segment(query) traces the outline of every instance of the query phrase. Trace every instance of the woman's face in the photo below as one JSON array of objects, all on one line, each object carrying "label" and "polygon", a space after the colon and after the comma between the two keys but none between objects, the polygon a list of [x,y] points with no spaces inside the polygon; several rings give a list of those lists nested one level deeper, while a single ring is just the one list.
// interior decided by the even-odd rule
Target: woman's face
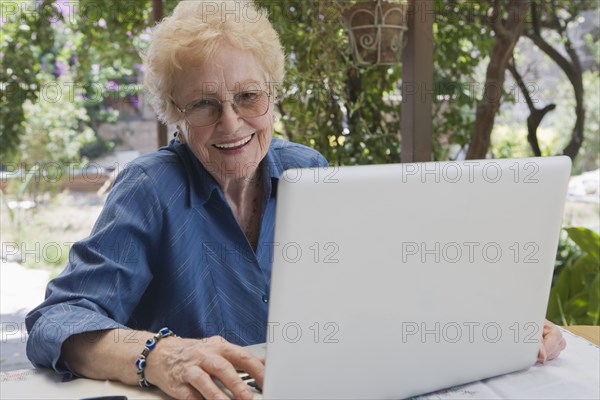
[{"label": "woman's face", "polygon": [[[233,179],[245,179],[252,178],[260,162],[266,154],[273,135],[273,105],[269,97],[265,115],[245,117],[239,115],[244,113],[254,115],[263,111],[263,106],[258,106],[257,111],[253,110],[253,99],[259,91],[269,92],[265,74],[251,53],[223,43],[217,51],[212,61],[201,66],[187,66],[174,77],[174,89],[172,97],[178,107],[189,109],[194,107],[205,112],[204,116],[219,115],[209,111],[221,102],[222,112],[214,124],[201,127],[193,126],[186,121],[181,121],[179,125],[183,131],[184,139],[194,154],[219,183],[223,183]],[[238,105],[238,114],[234,109],[234,100]],[[190,116],[189,120],[194,121]]]}]

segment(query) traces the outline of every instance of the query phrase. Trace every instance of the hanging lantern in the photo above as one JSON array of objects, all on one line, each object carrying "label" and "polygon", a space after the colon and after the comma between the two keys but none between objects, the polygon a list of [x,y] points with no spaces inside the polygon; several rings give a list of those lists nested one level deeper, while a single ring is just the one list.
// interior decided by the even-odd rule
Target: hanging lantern
[{"label": "hanging lantern", "polygon": [[406,15],[408,4],[406,0],[394,3],[383,2],[378,0],[355,4],[343,13],[344,20],[347,27],[355,61],[359,65],[390,65],[400,63],[405,40],[404,33],[407,29],[407,20]]}]

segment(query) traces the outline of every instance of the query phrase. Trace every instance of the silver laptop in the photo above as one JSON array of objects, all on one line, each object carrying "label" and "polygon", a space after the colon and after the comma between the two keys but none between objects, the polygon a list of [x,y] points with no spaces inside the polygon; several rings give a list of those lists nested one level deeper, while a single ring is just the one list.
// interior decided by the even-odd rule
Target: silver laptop
[{"label": "silver laptop", "polygon": [[569,157],[540,158],[365,166],[287,171],[279,182],[264,389],[264,398],[373,399],[404,398],[527,368],[535,363],[546,310],[571,164]]}]

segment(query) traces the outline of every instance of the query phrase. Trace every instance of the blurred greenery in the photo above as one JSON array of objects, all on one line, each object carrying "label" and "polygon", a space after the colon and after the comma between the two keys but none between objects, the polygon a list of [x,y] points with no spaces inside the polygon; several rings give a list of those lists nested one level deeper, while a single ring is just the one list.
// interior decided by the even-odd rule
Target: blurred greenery
[{"label": "blurred greenery", "polygon": [[555,269],[555,277],[549,300],[547,314],[548,319],[560,325],[600,325],[600,236],[595,232],[586,228],[574,227],[565,229],[570,240],[569,242],[562,241],[560,246]]},{"label": "blurred greenery", "polygon": [[[586,123],[584,129],[584,142],[578,156],[573,165],[573,174],[579,174],[586,171],[597,169],[600,165],[600,81],[598,71],[586,71],[583,75],[583,84],[586,89],[584,98],[584,102],[586,110]],[[568,132],[572,127],[575,121],[575,116],[570,112],[561,113],[561,118],[557,118],[553,128],[557,131]],[[573,96],[560,95],[555,99],[556,103],[565,110],[573,110],[575,103]],[[562,81],[556,89],[557,93],[571,93],[572,89],[566,81]]]},{"label": "blurred greenery", "polygon": [[[65,127],[77,126],[83,135],[73,142],[67,128],[63,142],[69,148],[59,152],[58,159],[51,157],[46,160],[61,161],[65,152],[70,154],[69,160],[79,159],[86,151],[91,155],[98,155],[98,150],[110,150],[111,144],[102,142],[98,135],[99,124],[118,122],[119,113],[113,106],[122,100],[137,106],[139,102],[141,66],[138,53],[147,43],[149,36],[151,1],[135,1],[107,0],[100,5],[96,0],[81,0],[77,3],[51,0],[27,1],[3,1],[0,43],[0,56],[3,66],[0,72],[1,93],[0,122],[0,154],[3,163],[30,162],[29,158],[23,159],[24,148],[33,142],[26,137],[32,133],[28,126],[44,124],[37,113],[27,113],[27,108],[39,107],[60,117]],[[56,149],[55,143],[48,142],[46,152],[53,154]],[[165,10],[171,10],[175,2],[169,2]],[[26,121],[38,117],[38,122]],[[55,132],[62,131],[58,125]]]},{"label": "blurred greenery", "polygon": [[[1,96],[0,103],[0,154],[5,163],[8,155],[14,154],[21,138],[25,131],[23,124],[25,113],[23,106],[26,100],[35,101],[39,96],[40,87],[38,74],[42,71],[43,61],[48,49],[54,49],[53,45],[55,33],[50,21],[57,17],[55,11],[51,11],[47,18],[39,18],[39,14],[18,12],[19,2],[10,3],[3,2],[2,6],[3,10],[0,41],[0,49],[2,64],[0,71]],[[11,18],[8,10],[10,6],[14,7],[14,12],[18,17]],[[43,0],[42,6],[52,9],[50,0]]]},{"label": "blurred greenery", "polygon": [[[100,124],[119,121],[118,102],[139,105],[140,84],[143,71],[138,53],[147,46],[152,19],[152,2],[148,0],[105,0],[100,7],[96,0],[80,0],[76,6],[61,0],[3,1],[4,19],[0,43],[2,98],[0,134],[2,159],[5,163],[20,159],[22,147],[17,146],[26,134],[26,105],[43,99],[49,85],[56,84],[64,92],[76,94],[76,112],[64,115],[84,129],[90,127],[96,136],[96,143],[87,139],[80,148],[79,156],[96,156],[112,147],[112,143],[103,143],[98,134]],[[399,136],[401,104],[401,65],[357,67],[351,57],[348,37],[340,14],[357,0],[256,0],[257,4],[266,7],[288,55],[287,75],[277,105],[279,117],[276,129],[280,136],[315,147],[335,165],[399,162],[400,158]],[[495,38],[486,17],[492,4],[490,0],[475,2],[468,0],[434,0],[434,86],[424,90],[433,95],[433,159],[438,160],[453,158],[470,141],[476,116],[475,109],[484,87],[484,70]],[[574,166],[576,171],[590,168],[599,161],[594,152],[598,149],[598,101],[587,96],[588,113],[582,160]],[[594,5],[594,1],[536,0],[542,14],[552,5],[560,9],[559,18],[572,24],[578,22],[577,13]],[[513,157],[527,140],[521,135],[501,143],[490,151],[496,157]],[[552,129],[557,145],[564,142],[574,123],[573,113],[568,113]],[[586,89],[598,86],[598,70],[587,74]],[[587,41],[598,57],[598,32],[587,35]],[[538,60],[521,57],[519,63],[525,67],[536,64]],[[163,13],[168,14],[178,2],[166,0]],[[505,93],[504,102],[516,101],[513,91]],[[558,96],[560,101],[574,103],[573,96]],[[564,78],[564,92],[569,93],[569,82]],[[49,104],[47,109],[59,108],[60,104]],[[39,12],[22,12],[23,8]],[[559,39],[554,45],[564,45]]]},{"label": "blurred greenery", "polygon": [[293,141],[306,144],[317,149],[333,164],[362,164],[399,162],[400,147],[398,138],[400,108],[399,101],[390,100],[388,96],[397,93],[401,70],[400,66],[377,66],[358,68],[352,60],[348,38],[341,22],[341,11],[351,3],[346,1],[288,0],[277,1],[277,7],[272,0],[256,1],[269,10],[271,19],[280,36],[288,58],[286,79],[282,86],[278,108],[280,119],[276,127],[280,135]]},{"label": "blurred greenery", "polygon": [[437,15],[433,25],[434,40],[434,87],[438,90],[433,102],[434,142],[434,160],[446,160],[454,155],[450,154],[452,144],[462,149],[469,143],[475,124],[477,102],[483,92],[484,82],[483,69],[478,67],[489,62],[488,54],[493,45],[494,37],[489,25],[480,17],[488,12],[489,2],[456,1],[435,0]]}]

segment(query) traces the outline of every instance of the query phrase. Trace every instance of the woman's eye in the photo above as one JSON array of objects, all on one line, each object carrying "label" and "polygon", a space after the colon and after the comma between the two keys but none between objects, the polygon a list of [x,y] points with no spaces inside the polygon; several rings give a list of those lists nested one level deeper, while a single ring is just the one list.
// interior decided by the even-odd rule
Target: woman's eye
[{"label": "woman's eye", "polygon": [[244,102],[248,102],[256,100],[259,96],[259,93],[257,92],[243,92],[237,95],[239,101]]},{"label": "woman's eye", "polygon": [[204,100],[200,100],[194,104],[193,108],[196,109],[202,109],[207,108],[214,107],[216,103],[216,101],[208,99],[202,99]]}]

